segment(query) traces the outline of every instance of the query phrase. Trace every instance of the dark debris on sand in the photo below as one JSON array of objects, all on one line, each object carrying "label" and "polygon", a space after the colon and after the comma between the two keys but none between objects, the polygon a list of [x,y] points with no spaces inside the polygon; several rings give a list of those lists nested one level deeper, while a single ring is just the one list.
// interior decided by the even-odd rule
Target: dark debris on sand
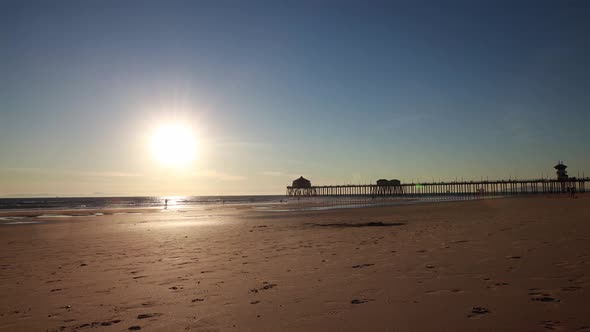
[{"label": "dark debris on sand", "polygon": [[267,282],[263,282],[263,287],[256,289],[257,288],[251,289],[250,288],[250,292],[254,293],[258,293],[259,291],[272,289],[273,288],[277,286],[277,284],[275,284]]},{"label": "dark debris on sand", "polygon": [[274,287],[278,285],[276,284],[267,284],[260,289],[258,290],[266,290],[274,288]]},{"label": "dark debris on sand", "polygon": [[489,309],[488,309],[484,307],[473,307],[471,312],[474,314],[479,314],[477,315],[486,314],[490,312]]},{"label": "dark debris on sand", "polygon": [[471,311],[471,314],[467,315],[468,318],[472,318],[482,316],[480,315],[485,315],[490,313],[490,310],[484,307],[482,307],[476,306],[478,307],[473,307]]},{"label": "dark debris on sand", "polygon": [[369,222],[365,223],[341,223],[317,224],[310,224],[317,227],[330,227],[347,228],[370,227],[382,227],[401,226],[407,224],[405,223],[396,223],[372,222]]}]

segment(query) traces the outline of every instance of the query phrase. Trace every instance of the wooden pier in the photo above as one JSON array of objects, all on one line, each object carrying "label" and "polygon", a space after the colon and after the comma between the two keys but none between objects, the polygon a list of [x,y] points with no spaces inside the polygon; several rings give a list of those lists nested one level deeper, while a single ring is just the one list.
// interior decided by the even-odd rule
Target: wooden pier
[{"label": "wooden pier", "polygon": [[574,192],[586,192],[586,183],[590,182],[590,178],[570,178],[566,180],[551,179],[517,180],[475,181],[464,181],[417,183],[401,183],[397,185],[379,185],[375,184],[357,185],[337,185],[315,186],[287,186],[287,196],[364,196],[379,197],[388,196],[392,197],[441,196],[459,196],[470,195],[495,196],[533,194],[553,194]]}]

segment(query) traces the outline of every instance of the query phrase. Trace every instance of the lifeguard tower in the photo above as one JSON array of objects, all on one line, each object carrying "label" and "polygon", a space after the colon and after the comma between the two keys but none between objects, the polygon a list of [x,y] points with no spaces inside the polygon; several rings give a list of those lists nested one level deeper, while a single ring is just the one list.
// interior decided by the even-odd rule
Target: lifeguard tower
[{"label": "lifeguard tower", "polygon": [[560,161],[559,161],[557,165],[553,167],[557,170],[556,172],[558,181],[567,181],[569,178],[566,170],[567,166],[562,163],[564,162]]}]

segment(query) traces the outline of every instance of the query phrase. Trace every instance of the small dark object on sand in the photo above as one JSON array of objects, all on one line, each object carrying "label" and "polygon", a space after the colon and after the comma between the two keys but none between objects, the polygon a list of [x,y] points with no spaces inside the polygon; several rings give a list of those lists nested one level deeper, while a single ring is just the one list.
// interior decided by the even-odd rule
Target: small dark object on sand
[{"label": "small dark object on sand", "polygon": [[349,303],[354,304],[360,304],[365,303],[373,300],[367,299],[354,299]]},{"label": "small dark object on sand", "polygon": [[128,330],[133,331],[141,330],[141,327],[139,326],[132,326],[128,328]]},{"label": "small dark object on sand", "polygon": [[266,290],[274,288],[274,287],[278,285],[276,284],[267,284],[260,289],[261,290]]},{"label": "small dark object on sand", "polygon": [[482,314],[486,314],[490,312],[487,308],[483,307],[473,307],[472,309],[472,313],[475,314],[481,315]]},{"label": "small dark object on sand", "polygon": [[202,298],[196,298],[192,300],[193,304],[195,302],[201,302],[205,300]]}]

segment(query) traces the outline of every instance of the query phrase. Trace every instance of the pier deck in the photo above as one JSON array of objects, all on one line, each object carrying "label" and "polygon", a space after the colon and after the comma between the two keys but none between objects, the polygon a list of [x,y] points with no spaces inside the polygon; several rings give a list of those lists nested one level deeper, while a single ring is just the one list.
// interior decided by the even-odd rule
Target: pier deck
[{"label": "pier deck", "polygon": [[381,186],[373,184],[359,185],[338,185],[312,186],[307,188],[287,187],[287,196],[427,196],[450,195],[504,195],[569,193],[573,187],[576,192],[586,192],[586,183],[590,181],[590,177],[585,178],[571,178],[567,180],[545,179],[523,180],[470,181],[435,182],[425,183],[403,183],[398,186]]}]

